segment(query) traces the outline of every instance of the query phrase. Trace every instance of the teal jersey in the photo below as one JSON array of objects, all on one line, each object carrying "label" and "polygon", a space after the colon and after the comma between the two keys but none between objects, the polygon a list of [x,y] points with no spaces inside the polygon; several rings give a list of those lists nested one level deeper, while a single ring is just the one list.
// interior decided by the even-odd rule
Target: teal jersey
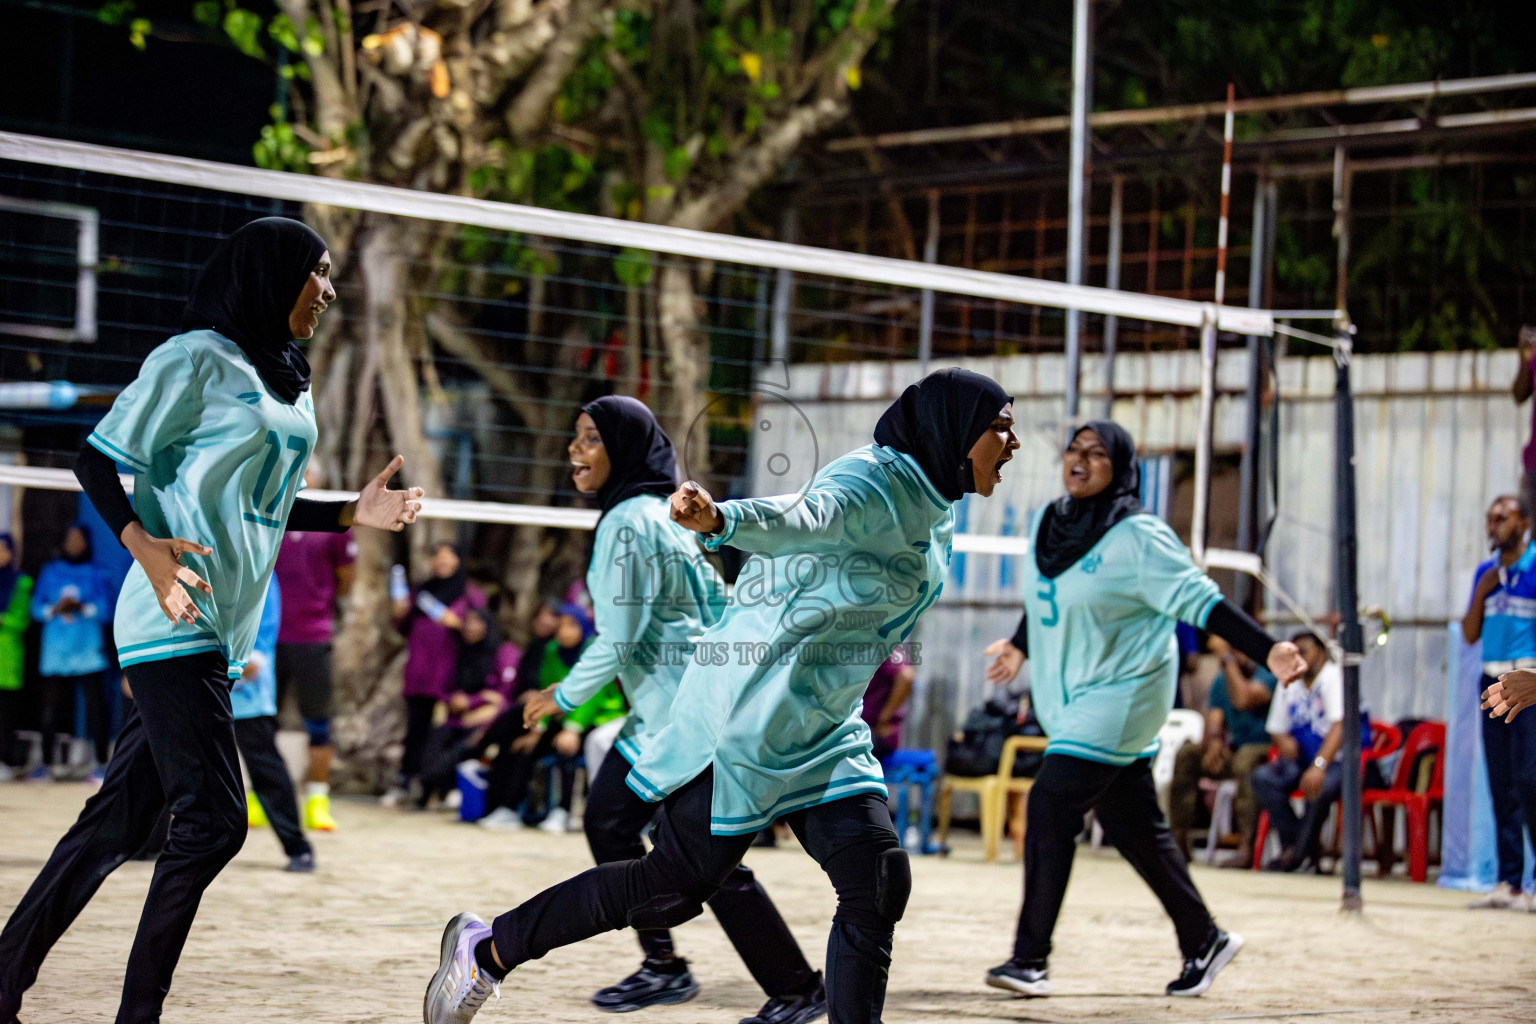
[{"label": "teal jersey", "polygon": [[236,343],[211,330],[196,330],[171,338],[148,355],[135,379],[118,397],[87,442],[135,472],[134,507],[149,534],[158,538],[181,537],[213,548],[211,556],[185,554],[181,561],[211,585],[212,596],[188,588],[202,616],[192,625],[170,621],[161,610],[143,569],[135,562],[123,584],[114,623],[120,663],[126,666],[207,651],[224,652],[237,678],[254,643],[267,588],[286,522],[317,437],[313,401],[308,390],[292,406],[272,394]]},{"label": "teal jersey", "polygon": [[[1089,552],[1053,580],[1041,577],[1034,557],[1022,558],[1033,708],[1049,741],[1048,751],[1115,765],[1125,765],[1156,752],[1156,737],[1173,705],[1180,670],[1175,624],[1179,620],[1201,628],[1222,596],[1215,583],[1195,566],[1185,548],[1165,521],[1150,514],[1136,514],[1114,524]],[[1044,508],[1036,512],[1030,535],[1036,537]]]},{"label": "teal jersey", "polygon": [[631,711],[615,743],[632,765],[667,720],[680,680],[702,633],[720,619],[724,603],[724,584],[699,547],[695,535],[670,520],[670,501],[657,495],[643,493],[619,503],[603,516],[596,530],[593,555],[587,579],[597,633],[555,692],[555,702],[568,714],[618,678]]},{"label": "teal jersey", "polygon": [[269,582],[267,593],[261,613],[253,649],[248,658],[248,664],[255,664],[255,676],[249,680],[242,678],[235,681],[230,694],[233,719],[238,720],[277,715],[277,688],[275,672],[275,653],[281,621],[281,601],[279,581],[274,573]]},{"label": "teal jersey", "polygon": [[952,505],[935,490],[913,458],[892,449],[870,444],[836,460],[819,472],[803,494],[719,503],[724,528],[705,542],[714,548],[728,543],[750,554],[721,620],[706,632],[680,682],[668,724],[645,749],[626,781],[639,796],[657,802],[713,765],[711,832],[723,835],[752,833],[782,814],[862,793],[886,795],[885,783],[861,712],[863,695],[876,668],[908,636],[921,613],[937,599],[950,562],[953,527]]}]

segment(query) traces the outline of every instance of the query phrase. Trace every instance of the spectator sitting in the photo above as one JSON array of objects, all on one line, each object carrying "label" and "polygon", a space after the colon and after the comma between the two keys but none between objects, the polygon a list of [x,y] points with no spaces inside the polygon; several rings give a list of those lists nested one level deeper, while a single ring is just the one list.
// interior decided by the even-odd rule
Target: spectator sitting
[{"label": "spectator sitting", "polygon": [[8,533],[0,533],[0,779],[10,779],[13,769],[22,767],[24,755],[14,737],[19,719],[25,657],[24,636],[31,623],[30,604],[33,587],[33,578],[20,572],[18,554],[13,537]]},{"label": "spectator sitting", "polygon": [[383,796],[384,806],[396,806],[417,781],[423,748],[431,731],[437,704],[450,698],[455,677],[457,652],[465,614],[471,608],[484,608],[487,602],[482,592],[468,581],[457,546],[444,542],[434,548],[429,579],[413,592],[392,591],[397,627],[406,638],[407,655],[402,692],[406,706],[406,729],[402,759],[396,786]]},{"label": "spectator sitting", "polygon": [[1186,743],[1177,755],[1169,796],[1169,815],[1172,834],[1187,860],[1191,854],[1189,834],[1204,807],[1199,782],[1204,779],[1237,781],[1236,822],[1241,840],[1236,860],[1237,864],[1249,864],[1258,811],[1251,783],[1253,771],[1267,760],[1270,744],[1265,722],[1276,683],[1274,676],[1214,635],[1209,640],[1209,650],[1219,658],[1222,667],[1208,691],[1204,738],[1201,744]]},{"label": "spectator sitting", "polygon": [[440,799],[456,791],[457,764],[475,756],[490,725],[507,710],[517,677],[517,665],[522,653],[513,643],[501,644],[493,618],[486,609],[470,608],[466,612],[462,629],[462,644],[458,652],[453,691],[441,707],[446,720],[430,734],[424,745],[419,776],[422,789],[417,805],[424,808],[433,796]]},{"label": "spectator sitting", "polygon": [[90,537],[84,526],[75,523],[66,532],[59,556],[45,565],[39,574],[31,603],[31,617],[43,624],[38,671],[43,683],[41,723],[44,761],[29,777],[35,781],[51,780],[50,768],[61,768],[67,754],[59,752],[56,737],[61,732],[73,732],[75,693],[83,694],[88,731],[94,743],[93,781],[100,783],[102,769],[108,758],[111,733],[103,688],[108,661],[105,650],[103,624],[114,600],[99,569],[92,564]]},{"label": "spectator sitting", "polygon": [[906,704],[911,694],[915,671],[908,661],[908,655],[904,647],[895,651],[876,669],[864,694],[861,716],[870,729],[874,756],[882,761],[899,748]]},{"label": "spectator sitting", "polygon": [[[1261,807],[1268,812],[1282,842],[1280,858],[1266,866],[1273,870],[1294,871],[1308,865],[1315,871],[1319,834],[1332,803],[1339,798],[1342,787],[1342,766],[1339,760],[1343,737],[1343,684],[1339,667],[1330,661],[1324,643],[1314,634],[1304,631],[1292,637],[1308,665],[1307,674],[1275,693],[1265,725],[1280,758],[1257,768],[1252,775],[1252,788]],[[1304,816],[1299,818],[1290,804],[1290,794],[1299,788],[1308,799]]]},{"label": "spectator sitting", "polygon": [[[487,815],[479,823],[488,829],[521,828],[524,823],[517,809],[523,804],[538,761],[554,752],[558,730],[549,729],[555,716],[543,719],[532,729],[524,728],[520,704],[495,721],[484,741],[487,749],[494,746],[498,749],[487,777],[486,802]],[[557,608],[546,603],[535,616],[532,640],[525,651],[519,674],[525,690],[545,690],[564,679],[593,635],[592,621],[581,607],[566,602]],[[568,823],[575,766],[574,756],[566,755],[560,764],[562,787],[561,815],[550,814],[563,831]],[[588,704],[603,698],[602,690]],[[582,711],[584,704],[571,713]]]}]

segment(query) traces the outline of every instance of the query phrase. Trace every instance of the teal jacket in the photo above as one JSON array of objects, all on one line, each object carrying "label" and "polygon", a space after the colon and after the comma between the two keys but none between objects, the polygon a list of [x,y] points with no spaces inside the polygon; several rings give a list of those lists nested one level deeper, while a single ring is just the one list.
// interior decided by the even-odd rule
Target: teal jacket
[{"label": "teal jacket", "polygon": [[597,529],[587,581],[597,634],[555,691],[555,703],[569,715],[617,678],[631,710],[615,744],[633,766],[652,737],[666,725],[679,683],[699,637],[720,619],[724,603],[723,583],[700,549],[694,535],[670,520],[668,499],[645,493],[618,503],[602,517]]},{"label": "teal jacket", "polygon": [[819,472],[803,494],[719,503],[723,530],[705,541],[708,546],[732,545],[750,554],[722,619],[702,636],[694,659],[683,674],[669,723],[645,749],[626,781],[643,798],[656,802],[713,766],[712,833],[726,835],[755,832],[782,814],[862,793],[885,795],[885,784],[861,710],[863,694],[875,669],[909,633],[924,609],[936,601],[950,562],[953,521],[951,503],[938,494],[914,460],[892,449],[870,444],[836,460]]},{"label": "teal jacket", "polygon": [[[1046,751],[1123,766],[1157,751],[1156,737],[1173,705],[1179,671],[1176,620],[1204,629],[1210,611],[1223,598],[1217,585],[1195,566],[1185,548],[1165,521],[1151,514],[1136,514],[1114,524],[1091,550],[1054,580],[1041,577],[1034,556],[1023,558],[1024,603],[1027,617],[1032,708],[1050,741]],[[1036,537],[1045,507],[1035,512],[1030,537]]]}]

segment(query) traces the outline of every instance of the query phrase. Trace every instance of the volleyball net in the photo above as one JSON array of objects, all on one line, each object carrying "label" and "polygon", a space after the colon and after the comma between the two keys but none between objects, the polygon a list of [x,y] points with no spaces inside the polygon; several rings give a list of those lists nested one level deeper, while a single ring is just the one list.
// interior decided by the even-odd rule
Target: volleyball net
[{"label": "volleyball net", "polygon": [[[1200,340],[1195,526],[1205,522],[1217,340],[1272,335],[1278,327],[1271,311],[1228,306],[371,184],[208,162],[0,132],[0,338],[0,411],[41,423],[91,423],[133,377],[145,352],[175,331],[196,270],[220,238],[253,218],[275,214],[306,218],[332,241],[339,299],[310,348],[320,409],[352,403],[358,415],[335,419],[365,449],[368,418],[400,414],[387,402],[356,402],[361,391],[402,383],[420,393],[419,427],[441,470],[441,492],[425,502],[424,516],[468,522],[592,529],[597,514],[579,503],[565,471],[564,447],[576,407],[604,392],[636,394],[681,427],[684,468],[729,496],[790,490],[820,464],[865,440],[873,420],[828,424],[801,409],[814,375],[821,394],[881,407],[930,367],[958,363],[986,368],[1035,349],[1065,311],[1183,329]],[[959,526],[956,553],[1017,556],[1027,549],[1018,521],[975,516]],[[52,466],[0,466],[0,485],[73,488],[62,443]],[[1200,561],[1258,575],[1260,560],[1243,552],[1207,551],[1198,527],[1193,547]],[[1021,424],[1058,441],[1066,424],[1059,412]],[[384,363],[368,344],[393,330],[403,359]],[[780,398],[795,408],[774,424],[764,408]],[[1332,312],[1288,312],[1286,316],[1328,318]]]}]

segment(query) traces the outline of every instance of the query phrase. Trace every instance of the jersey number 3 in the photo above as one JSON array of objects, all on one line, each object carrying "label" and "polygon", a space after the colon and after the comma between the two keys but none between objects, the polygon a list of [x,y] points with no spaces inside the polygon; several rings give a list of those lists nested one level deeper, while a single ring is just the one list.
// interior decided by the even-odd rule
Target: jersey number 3
[{"label": "jersey number 3", "polygon": [[302,436],[292,435],[287,436],[286,448],[295,453],[279,485],[263,509],[262,501],[283,451],[283,446],[276,432],[268,430],[266,434],[266,456],[252,495],[253,507],[267,516],[275,512],[280,501],[301,468],[307,460],[310,445]]},{"label": "jersey number 3", "polygon": [[1059,610],[1056,600],[1056,584],[1054,579],[1042,579],[1036,597],[1049,606],[1049,614],[1041,618],[1040,623],[1043,627],[1053,627],[1059,623],[1060,619]]}]

